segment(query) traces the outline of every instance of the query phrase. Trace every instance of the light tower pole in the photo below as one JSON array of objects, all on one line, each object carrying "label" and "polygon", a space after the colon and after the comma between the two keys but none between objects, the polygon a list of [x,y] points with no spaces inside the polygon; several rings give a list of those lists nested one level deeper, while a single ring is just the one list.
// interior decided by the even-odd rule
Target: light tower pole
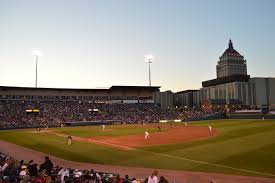
[{"label": "light tower pole", "polygon": [[153,55],[145,55],[144,58],[146,63],[148,63],[149,69],[149,85],[151,88],[151,70],[150,66],[153,61]]},{"label": "light tower pole", "polygon": [[39,56],[42,56],[42,52],[38,50],[33,50],[32,54],[35,58],[35,88],[37,88],[37,84],[38,72],[38,60]]}]

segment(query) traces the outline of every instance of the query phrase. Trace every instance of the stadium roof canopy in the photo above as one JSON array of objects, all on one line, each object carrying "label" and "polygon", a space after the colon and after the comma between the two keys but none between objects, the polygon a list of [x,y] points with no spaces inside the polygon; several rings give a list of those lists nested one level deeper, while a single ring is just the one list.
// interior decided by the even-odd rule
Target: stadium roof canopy
[{"label": "stadium roof canopy", "polygon": [[7,96],[5,95],[14,96],[127,96],[136,96],[134,97],[143,96],[151,96],[155,92],[159,92],[159,86],[155,86],[151,87],[147,86],[113,86],[109,88],[89,89],[85,89],[75,88],[77,89],[69,88],[46,88],[24,87],[18,87],[4,86],[0,86],[0,96]]},{"label": "stadium roof canopy", "polygon": [[250,78],[250,75],[230,75],[232,76],[228,76],[224,77],[211,80],[205,81],[202,82],[202,86],[205,87],[214,86],[227,83],[234,82],[248,82]]},{"label": "stadium roof canopy", "polygon": [[159,86],[121,86],[123,85],[119,86],[118,85],[116,86],[112,86],[108,88],[90,88],[92,89],[86,88],[45,88],[41,87],[37,88],[33,87],[24,87],[8,86],[0,86],[1,91],[2,90],[9,89],[23,89],[21,90],[27,89],[31,89],[36,90],[34,89],[45,90],[116,90],[120,89],[118,90],[139,89],[154,89],[152,90],[158,89],[161,87]]},{"label": "stadium roof canopy", "polygon": [[180,91],[175,94],[177,94],[190,93],[200,91],[198,90],[183,90],[185,91]]}]

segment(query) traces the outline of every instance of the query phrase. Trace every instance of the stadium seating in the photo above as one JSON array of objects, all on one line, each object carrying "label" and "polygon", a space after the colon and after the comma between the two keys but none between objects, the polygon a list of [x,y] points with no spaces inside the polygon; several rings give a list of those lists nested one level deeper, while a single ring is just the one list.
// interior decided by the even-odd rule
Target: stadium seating
[{"label": "stadium seating", "polygon": [[57,127],[64,123],[71,122],[91,121],[108,120],[114,120],[129,123],[158,122],[161,120],[171,120],[178,119],[185,120],[202,117],[211,114],[203,111],[191,109],[161,109],[158,105],[145,103],[129,104],[99,103],[93,103],[89,101],[71,101],[57,100],[53,101],[49,100],[44,101],[34,100],[0,100],[0,129],[15,128],[51,127]]},{"label": "stadium seating", "polygon": [[[47,172],[46,169],[42,169],[33,162],[25,163],[22,159],[20,162],[0,152],[0,183],[8,183],[19,182],[26,183],[24,182],[39,183],[82,183],[82,182],[91,183],[142,183],[146,181],[143,179],[130,178],[126,174],[125,178],[121,178],[119,174],[114,173],[102,172],[97,172],[92,169],[90,170],[80,170],[76,169],[64,168],[57,166],[53,166],[50,173]],[[35,167],[36,171],[35,171],[30,167]],[[42,167],[42,164],[39,166]]]}]

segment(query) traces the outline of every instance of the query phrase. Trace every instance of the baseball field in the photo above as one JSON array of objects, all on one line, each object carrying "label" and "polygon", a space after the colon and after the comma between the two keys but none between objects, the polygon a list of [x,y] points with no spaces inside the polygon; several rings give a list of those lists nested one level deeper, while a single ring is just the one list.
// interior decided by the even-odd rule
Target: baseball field
[{"label": "baseball field", "polygon": [[[140,167],[178,170],[182,170],[240,175],[244,175],[275,178],[275,120],[216,120],[218,121],[189,122],[187,126],[183,123],[171,124],[122,125],[108,125],[103,132],[102,126],[51,128],[46,130],[36,131],[36,129],[12,130],[0,131],[0,139],[6,141],[35,150],[56,156],[67,160],[99,164]],[[66,138],[69,134],[73,137],[73,145],[67,146]],[[150,139],[144,140],[144,131],[150,132]],[[214,128],[210,131],[209,126]],[[157,127],[160,126],[161,132]]]}]

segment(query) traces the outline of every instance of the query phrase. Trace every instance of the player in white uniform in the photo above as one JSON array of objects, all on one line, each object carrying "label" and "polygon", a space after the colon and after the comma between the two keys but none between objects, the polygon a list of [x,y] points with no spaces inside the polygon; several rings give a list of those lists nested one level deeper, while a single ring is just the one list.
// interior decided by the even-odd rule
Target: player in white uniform
[{"label": "player in white uniform", "polygon": [[67,142],[68,146],[72,145],[72,137],[70,136],[67,137]]},{"label": "player in white uniform", "polygon": [[187,122],[185,122],[185,126],[187,126]]},{"label": "player in white uniform", "polygon": [[212,131],[212,126],[209,125],[208,127],[210,132]]},{"label": "player in white uniform", "polygon": [[147,140],[151,137],[150,136],[149,132],[145,131],[145,140]]},{"label": "player in white uniform", "polygon": [[102,128],[103,132],[105,129],[105,125],[103,123]]}]

